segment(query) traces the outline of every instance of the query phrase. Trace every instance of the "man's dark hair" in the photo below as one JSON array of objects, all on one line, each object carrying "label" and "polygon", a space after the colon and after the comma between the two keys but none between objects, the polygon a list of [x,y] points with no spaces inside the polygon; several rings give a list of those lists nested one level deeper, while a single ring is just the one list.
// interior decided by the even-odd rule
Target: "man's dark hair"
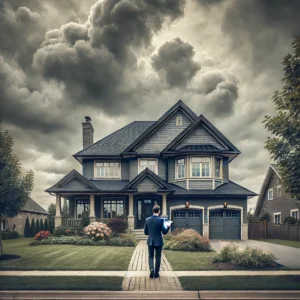
[{"label": "man's dark hair", "polygon": [[160,210],[160,206],[156,205],[154,205],[152,210],[154,211],[152,212],[157,214]]}]

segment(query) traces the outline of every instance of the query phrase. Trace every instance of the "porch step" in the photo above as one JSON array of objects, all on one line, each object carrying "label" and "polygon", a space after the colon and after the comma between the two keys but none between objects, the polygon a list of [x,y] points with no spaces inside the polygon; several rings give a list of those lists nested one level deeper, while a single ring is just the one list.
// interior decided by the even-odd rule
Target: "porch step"
[{"label": "porch step", "polygon": [[147,238],[146,234],[145,236],[144,234],[144,230],[142,229],[135,229],[137,230],[133,230],[133,233],[137,239],[138,240],[146,240]]}]

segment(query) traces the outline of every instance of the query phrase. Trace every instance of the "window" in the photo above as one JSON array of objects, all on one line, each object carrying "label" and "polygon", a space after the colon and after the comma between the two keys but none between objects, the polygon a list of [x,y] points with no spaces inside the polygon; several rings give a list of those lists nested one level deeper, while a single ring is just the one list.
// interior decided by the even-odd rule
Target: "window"
[{"label": "window", "polygon": [[279,224],[281,223],[281,213],[274,213],[274,223]]},{"label": "window", "polygon": [[201,216],[201,211],[189,211],[188,214],[189,218],[200,218]]},{"label": "window", "polygon": [[79,219],[83,218],[82,217],[83,212],[88,212],[89,210],[90,204],[90,200],[87,198],[77,198],[76,201],[76,206],[77,218]]},{"label": "window", "polygon": [[226,217],[229,218],[238,218],[239,216],[239,211],[235,211],[231,210],[232,211],[226,211]]},{"label": "window", "polygon": [[209,157],[192,157],[191,159],[192,173],[192,177],[211,177],[211,158]]},{"label": "window", "polygon": [[179,158],[181,159],[177,159],[177,177],[178,179],[186,177],[185,176],[185,159],[183,158]]},{"label": "window", "polygon": [[174,211],[174,217],[177,218],[185,218],[185,211]]},{"label": "window", "polygon": [[6,221],[2,221],[0,225],[1,225],[1,230],[6,230],[7,228],[6,224],[7,226]]},{"label": "window", "polygon": [[103,217],[106,218],[124,217],[124,200],[120,200],[115,199],[117,200],[104,200],[104,205],[103,209],[104,209],[103,213]]},{"label": "window", "polygon": [[281,195],[281,186],[278,186],[277,189],[277,196],[280,197]]},{"label": "window", "polygon": [[222,164],[222,158],[220,158],[216,157],[215,162],[215,177],[218,178],[222,178],[221,170]]},{"label": "window", "polygon": [[299,218],[299,213],[298,209],[294,209],[289,212],[291,212],[290,216],[291,214],[291,217],[295,218],[297,221]]},{"label": "window", "polygon": [[181,116],[177,116],[176,119],[176,126],[181,126],[182,124],[182,117]]},{"label": "window", "polygon": [[269,189],[268,192],[268,200],[272,200],[273,198],[273,189]]},{"label": "window", "polygon": [[223,217],[223,211],[221,210],[214,210],[210,212],[210,216],[213,217],[220,218],[218,217]]},{"label": "window", "polygon": [[96,162],[95,165],[96,176],[94,177],[101,178],[120,178],[120,163],[118,162]]},{"label": "window", "polygon": [[157,160],[155,159],[140,159],[139,162],[139,173],[146,169],[147,168],[157,174],[158,173],[157,166]]}]

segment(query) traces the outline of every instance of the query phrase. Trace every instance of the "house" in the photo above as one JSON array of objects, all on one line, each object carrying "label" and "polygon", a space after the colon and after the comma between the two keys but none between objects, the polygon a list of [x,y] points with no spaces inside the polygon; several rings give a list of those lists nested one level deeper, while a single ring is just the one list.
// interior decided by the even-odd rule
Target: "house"
[{"label": "house", "polygon": [[[56,211],[55,226],[66,226],[78,224],[84,211],[89,211],[90,220],[100,220],[104,222],[113,217],[124,217],[128,219],[129,228],[134,231],[143,229],[145,219],[152,214],[152,208],[154,204],[160,205],[162,215],[174,221],[172,230],[176,228],[193,228],[207,237],[218,239],[247,239],[248,234],[247,213],[247,198],[257,195],[251,191],[235,183],[229,179],[229,163],[241,153],[229,140],[202,115],[198,116],[180,100],[156,121],[135,121],[94,143],[93,138],[94,131],[90,117],[85,117],[86,121],[82,123],[83,133],[83,149],[73,155],[82,166],[82,175],[74,169],[46,191],[56,196]],[[61,204],[61,197],[68,199],[70,212],[74,218],[62,222],[60,209]]]},{"label": "house", "polygon": [[16,217],[12,218],[8,218],[4,221],[1,224],[1,230],[16,230],[19,234],[23,235],[24,234],[24,230],[26,219],[28,216],[30,223],[32,219],[39,220],[43,219],[43,223],[46,220],[49,214],[46,210],[42,208],[39,204],[29,197],[25,206],[19,213]]},{"label": "house", "polygon": [[287,216],[291,216],[299,220],[299,209],[296,205],[296,200],[291,198],[291,196],[284,191],[281,177],[280,176],[278,166],[275,164],[271,164],[269,167],[261,189],[258,199],[255,212],[253,217],[261,217],[265,213],[269,213],[270,217],[270,222],[275,223],[282,223]]}]

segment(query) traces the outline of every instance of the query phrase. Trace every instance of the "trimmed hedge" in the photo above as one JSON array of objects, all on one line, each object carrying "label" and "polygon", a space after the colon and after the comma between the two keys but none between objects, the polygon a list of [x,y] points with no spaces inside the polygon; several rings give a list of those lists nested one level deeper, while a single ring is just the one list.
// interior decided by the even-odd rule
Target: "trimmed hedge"
[{"label": "trimmed hedge", "polygon": [[125,233],[127,228],[128,228],[128,223],[126,219],[120,218],[112,218],[108,221],[107,225],[112,231],[113,234],[116,235],[123,233]]},{"label": "trimmed hedge", "polygon": [[21,237],[19,233],[16,231],[8,230],[4,230],[6,231],[1,231],[1,239],[4,240],[13,239],[17,239]]}]

